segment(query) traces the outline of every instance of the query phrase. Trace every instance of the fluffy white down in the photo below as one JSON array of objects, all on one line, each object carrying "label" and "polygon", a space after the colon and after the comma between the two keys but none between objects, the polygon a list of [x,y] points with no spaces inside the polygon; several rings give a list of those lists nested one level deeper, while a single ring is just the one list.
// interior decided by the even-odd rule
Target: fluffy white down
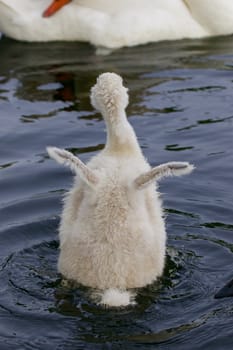
[{"label": "fluffy white down", "polygon": [[142,44],[164,40],[174,40],[186,38],[199,38],[216,35],[225,35],[233,33],[233,0],[227,0],[104,0],[74,0],[64,7],[53,16],[49,18],[43,18],[42,13],[50,4],[52,0],[0,0],[0,31],[12,38],[25,41],[54,41],[58,40],[73,41],[85,41],[101,47],[107,47],[111,49]]},{"label": "fluffy white down", "polygon": [[132,127],[128,122],[125,112],[125,107],[128,102],[127,89],[123,87],[121,77],[113,73],[103,73],[97,80],[96,84],[91,91],[91,99],[96,108],[101,111],[107,126],[107,140],[104,149],[91,159],[86,165],[78,158],[67,151],[53,147],[48,147],[48,154],[59,163],[70,167],[76,174],[75,184],[66,197],[59,230],[60,250],[58,269],[65,277],[100,291],[101,295],[101,304],[107,306],[125,306],[134,302],[130,289],[142,287],[155,281],[163,272],[165,262],[166,236],[165,226],[160,196],[156,189],[155,182],[165,176],[178,176],[190,173],[194,167],[187,162],[170,162],[151,168],[143,155]]},{"label": "fluffy white down", "polygon": [[101,297],[100,305],[111,307],[122,307],[130,305],[134,305],[135,303],[133,296],[129,291],[121,291],[117,289],[109,289],[105,291],[104,291]]}]

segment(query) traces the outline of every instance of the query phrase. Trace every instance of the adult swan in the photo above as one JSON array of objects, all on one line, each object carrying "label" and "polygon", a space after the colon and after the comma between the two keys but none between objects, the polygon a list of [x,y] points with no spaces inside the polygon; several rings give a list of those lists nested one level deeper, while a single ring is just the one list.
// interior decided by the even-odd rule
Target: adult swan
[{"label": "adult swan", "polygon": [[86,41],[98,46],[104,46],[110,48],[117,48],[125,46],[130,46],[163,40],[175,40],[185,38],[198,38],[217,35],[225,35],[233,33],[233,0],[227,0],[102,0],[54,0],[51,4],[51,0],[0,0],[0,31],[9,37],[19,40],[28,41],[54,41],[58,40],[73,41]]}]

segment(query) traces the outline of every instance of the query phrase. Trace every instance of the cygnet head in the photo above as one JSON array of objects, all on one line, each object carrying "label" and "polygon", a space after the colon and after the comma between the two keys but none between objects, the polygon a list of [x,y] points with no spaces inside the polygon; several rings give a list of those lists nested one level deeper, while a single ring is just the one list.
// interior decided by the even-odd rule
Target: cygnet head
[{"label": "cygnet head", "polygon": [[121,115],[121,111],[123,113],[128,104],[128,92],[127,94],[128,89],[123,86],[122,82],[122,78],[118,75],[114,73],[102,73],[97,79],[96,83],[91,90],[91,102],[94,108],[101,112],[107,122],[108,120],[113,121],[112,118],[116,118],[116,117]]}]

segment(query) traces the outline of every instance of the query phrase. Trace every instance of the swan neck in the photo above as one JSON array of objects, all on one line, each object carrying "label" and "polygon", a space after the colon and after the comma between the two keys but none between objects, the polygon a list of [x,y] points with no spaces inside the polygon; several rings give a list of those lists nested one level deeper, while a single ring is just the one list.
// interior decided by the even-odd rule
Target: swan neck
[{"label": "swan neck", "polygon": [[141,150],[138,143],[136,136],[132,127],[128,121],[126,115],[125,110],[121,111],[117,111],[110,116],[103,116],[106,122],[107,130],[107,139],[106,143],[105,150],[112,153],[117,153],[127,155],[131,154],[140,153],[141,155]]}]

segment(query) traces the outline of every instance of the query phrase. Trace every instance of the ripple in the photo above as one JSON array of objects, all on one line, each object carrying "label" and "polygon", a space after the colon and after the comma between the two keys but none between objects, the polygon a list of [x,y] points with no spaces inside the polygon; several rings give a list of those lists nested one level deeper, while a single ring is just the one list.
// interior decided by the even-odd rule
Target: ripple
[{"label": "ripple", "polygon": [[[70,317],[75,320],[80,320],[80,337],[91,342],[91,337],[98,338],[98,343],[122,339],[141,342],[134,334],[138,327],[135,321],[135,332],[130,325],[131,336],[126,337],[125,326],[129,327],[132,317],[140,318],[145,312],[146,321],[151,314],[155,315],[153,309],[158,309],[162,312],[163,304],[172,303],[179,298],[183,303],[189,302],[189,298],[199,298],[201,293],[196,293],[194,287],[200,291],[201,282],[194,279],[188,282],[191,275],[190,268],[195,265],[190,266],[190,253],[179,252],[172,247],[168,249],[167,262],[164,277],[154,284],[138,291],[137,307],[116,311],[109,311],[95,305],[90,298],[90,289],[65,282],[57,272],[58,245],[57,241],[50,238],[55,235],[57,220],[53,220],[26,226],[22,228],[14,228],[13,232],[18,233],[14,238],[17,248],[12,244],[8,257],[1,264],[1,285],[5,286],[0,293],[1,305],[4,305],[3,310],[10,314],[30,319],[33,314],[40,318],[59,319],[61,315],[65,319]],[[117,324],[120,319],[123,324],[121,328],[123,335],[112,336],[108,334],[109,330]],[[97,334],[93,336],[93,328],[96,321],[96,317],[100,317]],[[170,337],[188,328],[180,326],[173,333],[169,331]],[[192,284],[191,292],[187,294],[187,284]],[[32,231],[31,238],[25,240],[26,236]],[[91,326],[91,334],[86,330]],[[19,240],[23,242],[20,250]],[[154,339],[152,334],[148,339]],[[12,296],[9,301],[8,295]],[[162,337],[162,332],[158,338]]]},{"label": "ripple", "polygon": [[[231,36],[218,38],[190,41],[166,42],[119,50],[99,57],[91,46],[78,43],[46,43],[28,44],[12,41],[5,38],[1,39],[0,94],[1,113],[0,162],[1,221],[0,236],[0,348],[4,350],[97,349],[191,349],[231,350],[232,318],[233,310],[231,298],[214,299],[215,294],[231,279],[233,246],[232,225],[232,76],[229,71],[233,53]],[[168,242],[166,266],[163,276],[155,283],[137,291],[136,306],[118,310],[104,309],[93,302],[91,289],[64,280],[57,271],[57,261],[59,252],[57,235],[62,195],[71,186],[72,176],[68,171],[59,167],[46,156],[45,147],[50,144],[65,148],[79,155],[85,161],[102,149],[105,141],[105,128],[102,117],[90,106],[89,91],[99,73],[105,71],[114,71],[121,74],[130,92],[130,103],[127,111],[148,160],[152,165],[175,160],[189,161],[195,164],[196,170],[189,177],[166,179],[160,185],[166,211]]]},{"label": "ripple", "polygon": [[[1,278],[0,299],[4,322],[7,326],[6,315],[10,315],[10,319],[23,319],[23,322],[33,335],[35,321],[39,325],[46,321],[47,328],[41,327],[40,334],[44,331],[47,337],[38,337],[38,349],[44,341],[45,348],[55,338],[51,335],[56,331],[55,343],[60,344],[67,335],[67,330],[61,327],[69,324],[69,330],[68,349],[73,347],[77,337],[82,344],[94,344],[97,348],[101,344],[128,344],[130,348],[134,344],[171,344],[188,338],[189,332],[205,325],[209,320],[213,322],[213,312],[202,313],[208,306],[215,307],[213,296],[214,290],[209,284],[210,280],[207,278],[203,279],[203,270],[201,266],[201,257],[195,255],[193,250],[182,249],[169,245],[167,253],[167,261],[164,276],[153,285],[137,290],[137,306],[120,310],[106,310],[92,302],[90,289],[63,280],[57,271],[58,243],[55,238],[58,221],[53,219],[42,223],[36,223],[22,227],[13,227],[11,235],[13,240],[10,251],[3,253],[8,256],[2,261],[0,273]],[[18,335],[18,342],[30,347],[37,346],[35,342],[31,342],[30,337],[25,337],[21,324],[14,323],[14,328]],[[173,324],[177,316],[174,312],[178,303],[182,306],[182,313],[176,322],[177,326],[157,327],[167,319],[167,324]],[[5,337],[8,332],[4,329],[3,333]],[[196,320],[194,316],[194,304],[195,306]],[[190,322],[183,322],[188,318]],[[28,322],[32,322],[30,327]]]}]

